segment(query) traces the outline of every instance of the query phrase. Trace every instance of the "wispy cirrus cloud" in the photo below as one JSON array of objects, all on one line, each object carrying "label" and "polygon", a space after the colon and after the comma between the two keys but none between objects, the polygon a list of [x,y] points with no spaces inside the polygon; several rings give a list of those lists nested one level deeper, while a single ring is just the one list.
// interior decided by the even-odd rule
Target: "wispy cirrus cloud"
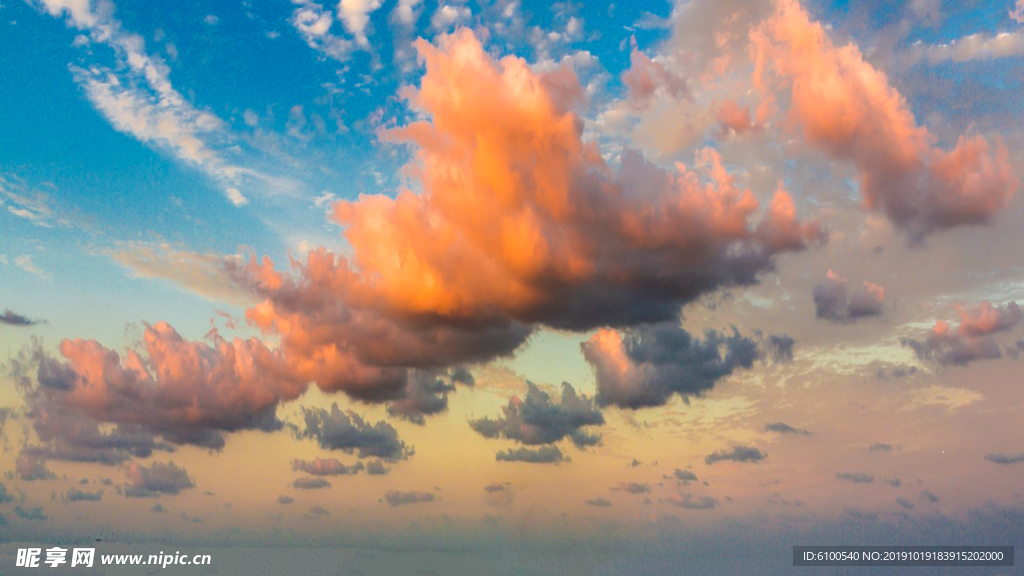
[{"label": "wispy cirrus cloud", "polygon": [[230,202],[236,205],[243,205],[249,202],[240,189],[244,177],[253,173],[229,160],[226,152],[231,136],[224,121],[212,113],[195,106],[174,88],[170,80],[170,68],[161,57],[147,51],[143,37],[126,30],[114,14],[114,4],[108,0],[94,2],[68,2],[64,0],[33,0],[33,4],[55,17],[64,17],[68,26],[87,32],[89,42],[106,45],[113,50],[117,65],[109,67],[96,63],[80,66],[72,64],[70,69],[74,78],[94,107],[119,131],[130,135],[143,143],[164,151],[181,161],[199,168],[218,184]]}]

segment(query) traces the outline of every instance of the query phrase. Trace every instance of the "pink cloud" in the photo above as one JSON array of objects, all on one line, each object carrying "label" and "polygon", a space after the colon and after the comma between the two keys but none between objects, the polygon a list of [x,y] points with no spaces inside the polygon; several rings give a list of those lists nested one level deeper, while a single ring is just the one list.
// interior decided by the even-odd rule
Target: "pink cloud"
[{"label": "pink cloud", "polygon": [[856,45],[835,46],[820,24],[811,20],[805,10],[794,0],[780,0],[776,12],[752,32],[757,66],[754,79],[764,98],[763,107],[774,107],[773,84],[782,87],[789,99],[788,119],[808,141],[836,158],[853,162],[860,170],[861,190],[866,208],[883,212],[915,241],[935,232],[957,226],[989,222],[995,213],[1004,208],[1020,184],[1009,162],[1006,149],[998,139],[994,146],[980,135],[962,135],[951,151],[935,148],[933,135],[924,127],[918,126],[903,96],[890,84],[885,74],[867,63]]}]

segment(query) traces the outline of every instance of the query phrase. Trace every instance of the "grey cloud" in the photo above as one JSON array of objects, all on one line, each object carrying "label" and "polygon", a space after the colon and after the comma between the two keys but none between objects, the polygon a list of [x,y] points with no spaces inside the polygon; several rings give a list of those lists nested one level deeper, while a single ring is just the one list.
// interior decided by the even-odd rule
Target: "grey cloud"
[{"label": "grey cloud", "polygon": [[1002,358],[1001,348],[992,335],[1010,330],[1024,320],[1024,313],[1015,302],[1010,302],[1003,306],[993,306],[987,302],[983,302],[973,310],[957,306],[957,311],[960,317],[960,323],[955,331],[947,324],[941,321],[937,322],[924,339],[902,338],[901,344],[911,348],[919,359],[945,365],[964,366],[978,360]]},{"label": "grey cloud", "polygon": [[697,481],[698,479],[694,473],[690,471],[686,471],[678,469],[675,469],[673,474],[675,479],[684,482]]},{"label": "grey cloud", "polygon": [[939,501],[939,497],[931,491],[925,490],[921,492],[921,497],[926,500],[932,503],[936,503]]},{"label": "grey cloud", "polygon": [[882,288],[871,283],[865,282],[848,293],[847,281],[830,270],[828,276],[815,286],[812,292],[817,317],[838,323],[848,323],[861,318],[880,315],[884,307],[884,292]]},{"label": "grey cloud", "polygon": [[363,462],[357,462],[352,465],[346,465],[334,458],[326,459],[315,458],[314,460],[308,461],[296,459],[292,461],[292,469],[316,476],[328,476],[353,475],[364,469]]},{"label": "grey cloud", "polygon": [[504,491],[504,485],[496,482],[492,482],[494,483],[489,484],[484,487],[484,491],[488,493],[492,493],[497,492]]},{"label": "grey cloud", "polygon": [[744,462],[755,463],[767,458],[767,454],[757,448],[742,445],[738,445],[729,450],[723,450],[717,451],[705,457],[706,464],[713,464],[717,462],[724,461]]},{"label": "grey cloud", "polygon": [[389,403],[387,410],[389,415],[402,418],[419,425],[425,425],[425,416],[444,412],[448,407],[448,394],[455,391],[456,382],[471,386],[474,382],[472,375],[465,367],[460,366],[448,371],[424,370],[414,370],[407,380],[400,397]]},{"label": "grey cloud", "polygon": [[626,483],[625,482],[618,485],[617,489],[621,490],[630,494],[637,494],[648,493],[652,490],[649,485],[645,483],[630,482]]},{"label": "grey cloud", "polygon": [[68,502],[86,501],[97,502],[102,500],[102,490],[95,492],[83,491],[76,488],[69,488],[66,493],[66,498]]},{"label": "grey cloud", "polygon": [[555,446],[542,446],[536,449],[531,449],[523,447],[497,452],[496,457],[496,461],[535,463],[558,463],[570,460],[564,456],[559,448]]},{"label": "grey cloud", "polygon": [[871,483],[875,481],[874,475],[865,473],[858,473],[842,472],[836,474],[836,478],[845,481],[855,483]]},{"label": "grey cloud", "polygon": [[374,460],[366,463],[366,470],[367,474],[372,475],[384,475],[388,473],[390,469],[386,467],[380,460]]},{"label": "grey cloud", "polygon": [[286,495],[280,495],[277,500],[278,503],[286,505],[291,504],[294,502],[294,498],[291,497]]},{"label": "grey cloud", "polygon": [[42,321],[34,320],[20,314],[16,313],[9,309],[5,309],[2,315],[0,313],[0,324],[12,326],[30,326],[42,323]]},{"label": "grey cloud", "polygon": [[[731,374],[739,368],[750,369],[755,361],[765,356],[763,339],[742,336],[734,327],[731,335],[713,330],[706,331],[703,340],[693,336],[675,323],[640,326],[614,335],[607,332],[600,333],[581,345],[585,360],[594,368],[598,388],[597,399],[599,404],[634,409],[665,404],[674,393],[685,399],[701,394],[711,389],[717,381]],[[626,369],[622,369],[622,353],[628,362]],[[621,337],[621,353],[618,346]]]},{"label": "grey cloud", "polygon": [[914,507],[913,503],[909,500],[903,497],[897,497],[896,502],[902,507],[911,511]]},{"label": "grey cloud", "polygon": [[688,494],[680,497],[674,496],[667,498],[668,502],[680,508],[698,510],[708,510],[717,507],[717,500],[710,496],[703,496],[695,498]]},{"label": "grey cloud", "polygon": [[185,469],[177,466],[173,463],[161,463],[157,462],[147,467],[133,461],[127,469],[127,476],[131,484],[125,488],[125,497],[148,497],[163,494],[174,495],[185,489],[193,488],[195,484]]},{"label": "grey cloud", "polygon": [[372,425],[352,410],[342,411],[335,402],[329,411],[318,408],[304,408],[303,412],[306,428],[301,435],[307,438],[315,438],[321,448],[342,451],[346,453],[356,453],[359,458],[375,457],[387,460],[395,460],[408,458],[412,452],[399,437],[394,427],[382,421]]},{"label": "grey cloud", "polygon": [[588,505],[599,507],[611,507],[612,503],[607,498],[599,497],[595,498],[584,501]]},{"label": "grey cloud", "polygon": [[567,383],[562,384],[561,398],[557,402],[531,382],[527,382],[527,393],[524,399],[513,397],[503,409],[503,416],[496,418],[483,418],[471,421],[470,426],[486,438],[507,438],[529,445],[551,444],[568,437],[579,447],[594,445],[600,441],[600,435],[588,433],[583,427],[601,425],[605,421],[594,400],[584,395],[577,395],[573,387]]},{"label": "grey cloud", "polygon": [[793,359],[793,351],[795,344],[795,339],[785,334],[779,335],[772,334],[768,336],[764,343],[765,352],[772,362],[779,364],[788,362]]},{"label": "grey cloud", "polygon": [[40,480],[48,480],[56,478],[56,475],[47,468],[45,459],[34,455],[23,453],[17,457],[15,464],[15,470],[18,476],[23,480],[29,481]]},{"label": "grey cloud", "polygon": [[323,507],[319,505],[315,505],[310,509],[309,513],[305,514],[305,517],[313,519],[319,518],[330,515],[330,512]]},{"label": "grey cloud", "polygon": [[436,496],[432,492],[414,491],[401,491],[391,490],[384,495],[384,499],[390,506],[395,507],[403,505],[431,502],[436,500]]},{"label": "grey cloud", "polygon": [[36,507],[24,508],[20,506],[16,506],[14,509],[15,514],[22,519],[32,521],[43,521],[47,520],[47,516],[43,512],[43,507]]},{"label": "grey cloud", "polygon": [[155,503],[151,509],[152,513],[161,513],[165,512],[165,510],[161,503],[157,502],[159,503]]},{"label": "grey cloud", "polygon": [[985,459],[996,464],[1009,465],[1024,463],[1024,453],[1016,454],[1003,454],[991,453],[984,456]]},{"label": "grey cloud", "polygon": [[331,486],[330,482],[323,478],[315,477],[304,477],[295,480],[292,485],[295,489],[308,490],[327,488]]},{"label": "grey cloud", "polygon": [[13,496],[9,493],[7,491],[6,485],[0,481],[0,504],[7,503],[13,501]]},{"label": "grey cloud", "polygon": [[773,423],[766,424],[765,429],[766,431],[775,432],[782,434],[801,435],[811,435],[810,431],[793,427],[783,422],[775,422]]}]

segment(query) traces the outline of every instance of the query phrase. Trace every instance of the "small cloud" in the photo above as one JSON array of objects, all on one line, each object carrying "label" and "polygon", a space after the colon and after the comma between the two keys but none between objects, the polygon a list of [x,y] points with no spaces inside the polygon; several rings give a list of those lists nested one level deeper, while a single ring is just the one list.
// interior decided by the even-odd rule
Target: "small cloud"
[{"label": "small cloud", "polygon": [[771,432],[775,432],[780,434],[801,435],[811,435],[811,432],[805,429],[796,428],[783,422],[776,422],[767,424],[766,423],[765,430]]},{"label": "small cloud", "polygon": [[24,520],[35,521],[45,521],[48,517],[43,514],[43,507],[38,507],[24,508],[20,506],[16,506],[14,509],[16,515]]},{"label": "small cloud", "polygon": [[95,492],[83,491],[76,488],[69,488],[66,493],[66,498],[68,502],[77,502],[81,501],[98,502],[102,500],[102,490]]},{"label": "small cloud", "polygon": [[708,496],[703,496],[695,498],[690,495],[684,495],[682,496],[672,496],[667,499],[669,503],[681,508],[697,510],[707,510],[715,508],[718,502],[712,497]]},{"label": "small cloud", "polygon": [[403,505],[432,502],[436,500],[436,496],[432,492],[414,491],[401,491],[391,490],[385,494],[384,499],[390,506],[395,507]]},{"label": "small cloud", "polygon": [[858,473],[842,472],[836,474],[836,478],[845,481],[853,483],[871,483],[875,481],[875,477],[871,474],[863,473]]},{"label": "small cloud", "polygon": [[611,507],[612,503],[607,498],[599,497],[595,498],[584,501],[588,505],[600,507]]},{"label": "small cloud", "polygon": [[277,498],[277,502],[281,504],[286,505],[294,503],[294,498],[291,497],[286,495],[281,495]]},{"label": "small cloud", "polygon": [[2,315],[0,313],[0,324],[12,326],[30,326],[42,323],[40,320],[34,320],[20,314],[14,312],[9,309],[5,309]]},{"label": "small cloud", "polygon": [[298,479],[293,482],[292,486],[297,489],[305,490],[309,490],[327,488],[331,486],[330,482],[323,478],[315,477],[304,477]]},{"label": "small cloud", "polygon": [[305,514],[305,518],[316,519],[331,515],[330,512],[323,507],[319,505],[315,505],[310,509],[309,513]]},{"label": "small cloud", "polygon": [[194,487],[195,483],[188,475],[186,470],[177,466],[173,463],[162,463],[156,462],[147,467],[134,462],[127,468],[127,476],[131,484],[125,490],[125,497],[147,497],[162,494],[176,495],[182,490]]},{"label": "small cloud", "polygon": [[921,498],[928,501],[928,502],[935,503],[939,502],[939,497],[931,491],[925,490],[921,492]]},{"label": "small cloud", "polygon": [[679,469],[675,469],[673,475],[676,480],[686,483],[698,480],[697,476],[691,471],[686,471]]},{"label": "small cloud", "polygon": [[1012,465],[1024,463],[1024,453],[1016,454],[1001,454],[991,453],[984,456],[985,459],[996,464],[1005,465]]},{"label": "small cloud", "polygon": [[622,482],[615,489],[623,491],[630,494],[637,494],[648,493],[652,490],[649,485],[645,483],[629,482]]},{"label": "small cloud", "polygon": [[543,446],[537,449],[531,449],[523,447],[498,452],[496,455],[496,461],[534,463],[556,463],[554,464],[570,460],[564,456],[559,448],[555,446]]},{"label": "small cloud", "polygon": [[827,276],[822,282],[815,286],[812,293],[817,317],[838,323],[849,323],[865,317],[881,315],[885,301],[884,289],[880,286],[866,281],[849,293],[847,289],[847,281],[829,269]]},{"label": "small cloud", "polygon": [[374,460],[366,463],[366,473],[370,475],[385,475],[391,470],[385,466],[382,461],[378,460]]},{"label": "small cloud", "polygon": [[756,463],[768,457],[766,453],[754,447],[739,445],[729,450],[725,450],[717,451],[705,457],[705,463],[710,465],[722,461],[729,461],[749,463]]}]

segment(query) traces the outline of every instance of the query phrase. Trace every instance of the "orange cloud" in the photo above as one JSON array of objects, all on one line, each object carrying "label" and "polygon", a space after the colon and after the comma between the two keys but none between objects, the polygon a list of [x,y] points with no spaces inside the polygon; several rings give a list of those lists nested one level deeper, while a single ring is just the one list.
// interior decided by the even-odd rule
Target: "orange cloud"
[{"label": "orange cloud", "polygon": [[45,357],[40,360],[38,393],[31,399],[32,413],[38,425],[46,423],[50,414],[62,414],[69,408],[85,414],[95,421],[142,427],[148,433],[160,435],[173,442],[199,445],[219,449],[225,443],[221,433],[245,429],[273,430],[282,426],[274,414],[279,401],[295,399],[307,385],[279,368],[283,363],[280,353],[269,350],[257,339],[227,341],[214,331],[208,335],[209,343],[185,340],[165,322],[145,328],[142,353],[129,349],[123,357],[93,340],[64,340],[58,347],[66,363]]},{"label": "orange cloud", "polygon": [[[963,135],[950,152],[933,147],[934,137],[923,126],[918,126],[903,96],[889,84],[886,75],[866,62],[856,45],[835,46],[819,23],[811,21],[806,11],[794,0],[779,0],[776,12],[752,32],[756,66],[754,83],[763,93],[762,109],[774,108],[771,79],[785,89],[789,99],[788,120],[803,133],[807,140],[836,158],[853,162],[860,171],[861,189],[867,209],[883,211],[892,222],[907,232],[912,240],[919,240],[932,233],[957,226],[989,222],[994,213],[1004,208],[1020,184],[1009,163],[1006,149],[998,139],[994,147],[981,135]],[[776,72],[773,78],[768,78],[769,70]]]},{"label": "orange cloud", "polygon": [[304,262],[292,262],[293,276],[283,275],[268,259],[235,269],[235,276],[266,299],[247,311],[247,320],[267,333],[279,334],[289,367],[323,387],[370,399],[401,398],[411,368],[434,368],[485,360],[513,352],[537,323],[567,329],[619,326],[676,318],[680,305],[721,286],[756,283],[757,274],[772,267],[775,253],[801,249],[820,238],[817,226],[799,223],[791,197],[781,187],[767,211],[760,215],[754,193],[737,185],[713,149],[698,151],[693,169],[680,163],[672,173],[649,163],[636,151],[625,151],[618,170],[606,164],[595,144],[582,139],[583,122],[573,111],[582,91],[569,68],[537,73],[518,57],[491,58],[469,30],[461,30],[432,45],[422,40],[415,44],[427,69],[419,88],[406,95],[423,120],[382,132],[382,139],[414,145],[417,156],[406,169],[422,191],[402,190],[395,198],[373,194],[335,204],[333,213],[352,249],[350,258],[314,249]]}]

